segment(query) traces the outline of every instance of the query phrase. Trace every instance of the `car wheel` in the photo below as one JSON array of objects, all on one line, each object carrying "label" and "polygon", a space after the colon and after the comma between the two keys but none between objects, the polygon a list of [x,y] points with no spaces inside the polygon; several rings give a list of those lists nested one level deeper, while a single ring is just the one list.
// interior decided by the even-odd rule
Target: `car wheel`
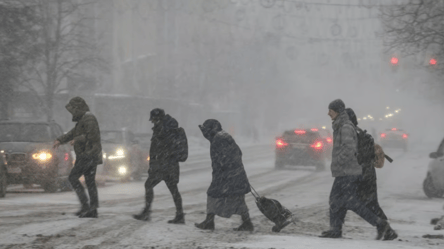
[{"label": "car wheel", "polygon": [[429,174],[424,181],[423,184],[423,190],[426,196],[430,198],[438,198],[443,196],[444,192],[444,191],[436,189],[434,185],[433,184],[432,179]]},{"label": "car wheel", "polygon": [[275,169],[283,169],[285,167],[285,163],[281,162],[283,161],[277,160],[275,162]]},{"label": "car wheel", "polygon": [[57,182],[53,181],[49,181],[45,183],[44,182],[43,187],[44,191],[49,193],[53,193],[57,191],[58,187]]},{"label": "car wheel", "polygon": [[5,197],[7,188],[7,177],[6,170],[0,168],[0,198],[1,198]]}]

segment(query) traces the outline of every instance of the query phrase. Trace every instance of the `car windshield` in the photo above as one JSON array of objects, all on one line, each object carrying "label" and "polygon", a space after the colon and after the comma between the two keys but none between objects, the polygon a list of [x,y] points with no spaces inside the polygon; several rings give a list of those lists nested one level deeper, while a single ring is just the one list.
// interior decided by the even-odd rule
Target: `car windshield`
[{"label": "car windshield", "polygon": [[101,138],[102,142],[107,143],[120,144],[124,144],[123,133],[119,131],[102,131],[101,134]]},{"label": "car windshield", "polygon": [[45,124],[29,124],[11,123],[6,124],[0,124],[0,142],[49,142],[52,140],[49,129],[49,126]]}]

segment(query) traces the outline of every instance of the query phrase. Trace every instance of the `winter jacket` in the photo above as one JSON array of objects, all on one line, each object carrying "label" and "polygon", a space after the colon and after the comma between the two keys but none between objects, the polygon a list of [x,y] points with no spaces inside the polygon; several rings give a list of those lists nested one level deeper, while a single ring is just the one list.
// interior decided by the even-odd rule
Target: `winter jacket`
[{"label": "winter jacket", "polygon": [[239,196],[244,195],[250,192],[250,186],[242,161],[242,152],[232,137],[232,136],[222,130],[215,134],[215,136],[211,138],[210,154],[212,162],[212,182],[207,192],[208,196],[215,198],[220,198],[232,196]]},{"label": "winter jacket", "polygon": [[342,111],[337,118],[333,121],[333,142],[332,159],[331,166],[332,176],[335,177],[355,175],[362,175],[362,168],[359,164],[357,160],[357,134],[354,126],[350,120],[346,112]]},{"label": "winter jacket", "polygon": [[75,97],[66,105],[66,109],[73,115],[73,119],[76,123],[75,127],[67,133],[56,139],[62,144],[75,140],[74,146],[74,150],[77,158],[91,158],[98,164],[102,164],[102,149],[98,122],[95,116],[89,111],[89,107],[83,99],[79,97]]},{"label": "winter jacket", "polygon": [[176,137],[176,132],[178,127],[178,122],[174,118],[169,115],[165,115],[160,123],[156,124],[153,128],[153,134],[151,139],[150,156],[150,165],[152,161],[152,163],[156,164],[160,162],[167,161],[177,161],[175,153],[174,144]]}]

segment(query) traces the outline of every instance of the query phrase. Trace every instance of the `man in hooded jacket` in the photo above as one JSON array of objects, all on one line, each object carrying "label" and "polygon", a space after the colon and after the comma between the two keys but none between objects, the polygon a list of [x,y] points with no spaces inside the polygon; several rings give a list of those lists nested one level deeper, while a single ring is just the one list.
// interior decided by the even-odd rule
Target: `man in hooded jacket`
[{"label": "man in hooded jacket", "polygon": [[[65,107],[72,115],[72,121],[76,123],[75,127],[66,134],[59,137],[54,143],[54,148],[69,142],[73,145],[76,156],[76,162],[68,178],[80,201],[81,205],[81,209],[75,214],[82,218],[98,218],[97,209],[99,206],[97,189],[95,179],[97,165],[102,163],[102,151],[99,126],[96,117],[90,112],[89,108],[84,99],[80,97],[73,97]],[[90,199],[89,201],[82,185],[79,180],[82,175],[84,176]]]},{"label": "man in hooded jacket", "polygon": [[233,214],[240,215],[243,222],[239,227],[234,229],[236,231],[253,231],[254,228],[249,215],[248,208],[245,202],[245,195],[251,191],[250,186],[242,161],[242,152],[232,137],[222,129],[221,125],[217,120],[209,119],[204,122],[203,125],[199,125],[204,137],[210,141],[210,154],[212,162],[212,181],[210,186],[207,191],[207,217],[203,222],[194,224],[198,228],[208,230],[214,230],[214,219],[216,215],[226,218],[230,218]]},{"label": "man in hooded jacket", "polygon": [[397,237],[386,220],[380,218],[367,208],[357,195],[357,189],[362,173],[362,168],[357,159],[357,148],[358,143],[356,129],[345,110],[345,105],[342,100],[338,99],[331,102],[328,107],[329,111],[328,114],[331,118],[333,122],[333,146],[331,167],[332,175],[335,178],[330,195],[329,201],[330,207],[330,230],[322,232],[320,237],[327,238],[342,238],[342,228],[345,218],[347,210],[351,210],[360,216],[370,224],[377,227],[377,235],[376,239],[392,240]]},{"label": "man in hooded jacket", "polygon": [[145,184],[146,195],[145,196],[146,201],[145,206],[141,213],[133,216],[136,220],[148,221],[150,220],[151,206],[154,196],[153,188],[162,181],[164,180],[173,197],[176,208],[176,215],[174,219],[168,221],[168,223],[177,224],[183,224],[185,223],[181,196],[178,189],[179,178],[180,172],[178,154],[175,145],[178,126],[178,121],[169,115],[166,115],[163,109],[155,108],[150,113],[150,120],[154,125],[152,129],[153,133],[151,140],[150,153],[150,164],[148,172],[148,178]]}]

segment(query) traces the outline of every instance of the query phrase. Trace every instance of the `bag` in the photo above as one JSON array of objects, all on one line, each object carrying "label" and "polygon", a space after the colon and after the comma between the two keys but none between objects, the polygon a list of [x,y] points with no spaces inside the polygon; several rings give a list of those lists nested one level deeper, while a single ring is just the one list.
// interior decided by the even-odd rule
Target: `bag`
[{"label": "bag", "polygon": [[362,130],[356,126],[357,130],[358,145],[357,156],[358,162],[360,165],[372,163],[372,162],[375,158],[375,145],[373,137],[369,134],[368,134],[366,130]]},{"label": "bag", "polygon": [[175,140],[175,153],[177,156],[179,162],[184,162],[187,160],[188,156],[188,148],[187,137],[185,131],[182,127],[180,127],[176,129]]},{"label": "bag", "polygon": [[374,145],[375,149],[375,154],[374,167],[377,168],[382,168],[384,165],[385,159],[385,154],[381,146],[377,144]]}]

